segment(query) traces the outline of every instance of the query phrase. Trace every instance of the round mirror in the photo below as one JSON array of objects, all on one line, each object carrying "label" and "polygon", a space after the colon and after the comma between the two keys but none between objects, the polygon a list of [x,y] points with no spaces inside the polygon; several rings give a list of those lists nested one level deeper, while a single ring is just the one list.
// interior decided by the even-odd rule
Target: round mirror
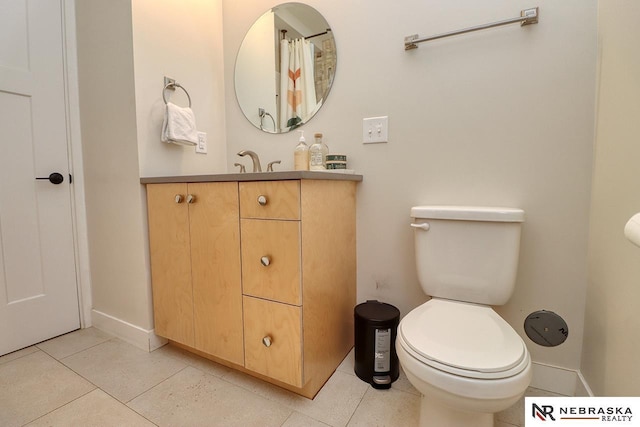
[{"label": "round mirror", "polygon": [[238,103],[246,118],[257,128],[270,133],[284,133],[296,128],[309,121],[321,107],[329,92],[334,78],[336,63],[335,39],[327,22],[319,12],[310,6],[300,3],[285,3],[268,10],[254,23],[247,33],[241,45],[237,56],[235,68],[235,90]]}]

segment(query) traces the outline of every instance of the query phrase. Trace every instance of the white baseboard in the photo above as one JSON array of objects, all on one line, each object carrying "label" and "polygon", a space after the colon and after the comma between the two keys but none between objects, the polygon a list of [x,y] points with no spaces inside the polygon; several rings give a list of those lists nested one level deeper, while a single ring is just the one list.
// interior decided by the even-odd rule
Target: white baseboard
[{"label": "white baseboard", "polygon": [[586,381],[579,370],[575,370],[553,366],[536,362],[532,362],[533,375],[531,387],[567,396],[594,396]]},{"label": "white baseboard", "polygon": [[586,397],[592,397],[595,395],[594,394],[583,375],[582,375],[581,371],[578,371],[578,380],[576,386],[576,391],[575,396]]},{"label": "white baseboard", "polygon": [[153,329],[147,330],[107,314],[101,312],[94,309],[91,311],[92,317],[92,326],[110,334],[141,349],[149,352],[161,347],[167,343],[166,339],[155,334]]}]

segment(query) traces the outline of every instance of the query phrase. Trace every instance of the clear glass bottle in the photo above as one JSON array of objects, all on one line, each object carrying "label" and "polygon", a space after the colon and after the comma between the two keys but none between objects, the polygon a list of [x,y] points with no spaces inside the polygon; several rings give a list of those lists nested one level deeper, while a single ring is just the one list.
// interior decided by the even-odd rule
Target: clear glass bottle
[{"label": "clear glass bottle", "polygon": [[315,133],[314,136],[314,142],[309,149],[310,161],[310,170],[326,170],[326,156],[329,151],[328,146],[322,141],[323,133]]},{"label": "clear glass bottle", "polygon": [[295,147],[294,152],[294,170],[309,170],[309,148],[305,142],[304,131],[300,130],[300,134],[299,144]]}]

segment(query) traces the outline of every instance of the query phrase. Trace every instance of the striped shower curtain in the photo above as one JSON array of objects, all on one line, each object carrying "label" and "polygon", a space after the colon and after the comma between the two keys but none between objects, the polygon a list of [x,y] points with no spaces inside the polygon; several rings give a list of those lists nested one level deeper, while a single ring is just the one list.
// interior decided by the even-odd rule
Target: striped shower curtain
[{"label": "striped shower curtain", "polygon": [[280,45],[281,76],[280,83],[280,126],[282,130],[295,128],[305,121],[315,112],[317,103],[315,90],[313,44],[303,39],[289,40],[283,39]]}]

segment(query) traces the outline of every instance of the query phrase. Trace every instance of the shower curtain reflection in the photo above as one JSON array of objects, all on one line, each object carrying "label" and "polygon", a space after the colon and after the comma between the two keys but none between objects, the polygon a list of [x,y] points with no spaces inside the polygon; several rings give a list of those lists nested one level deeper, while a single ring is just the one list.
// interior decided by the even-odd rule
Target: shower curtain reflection
[{"label": "shower curtain reflection", "polygon": [[319,105],[316,99],[314,72],[314,45],[305,39],[290,40],[284,39],[280,43],[280,92],[281,96],[280,109],[280,129],[293,129],[312,117]]}]

